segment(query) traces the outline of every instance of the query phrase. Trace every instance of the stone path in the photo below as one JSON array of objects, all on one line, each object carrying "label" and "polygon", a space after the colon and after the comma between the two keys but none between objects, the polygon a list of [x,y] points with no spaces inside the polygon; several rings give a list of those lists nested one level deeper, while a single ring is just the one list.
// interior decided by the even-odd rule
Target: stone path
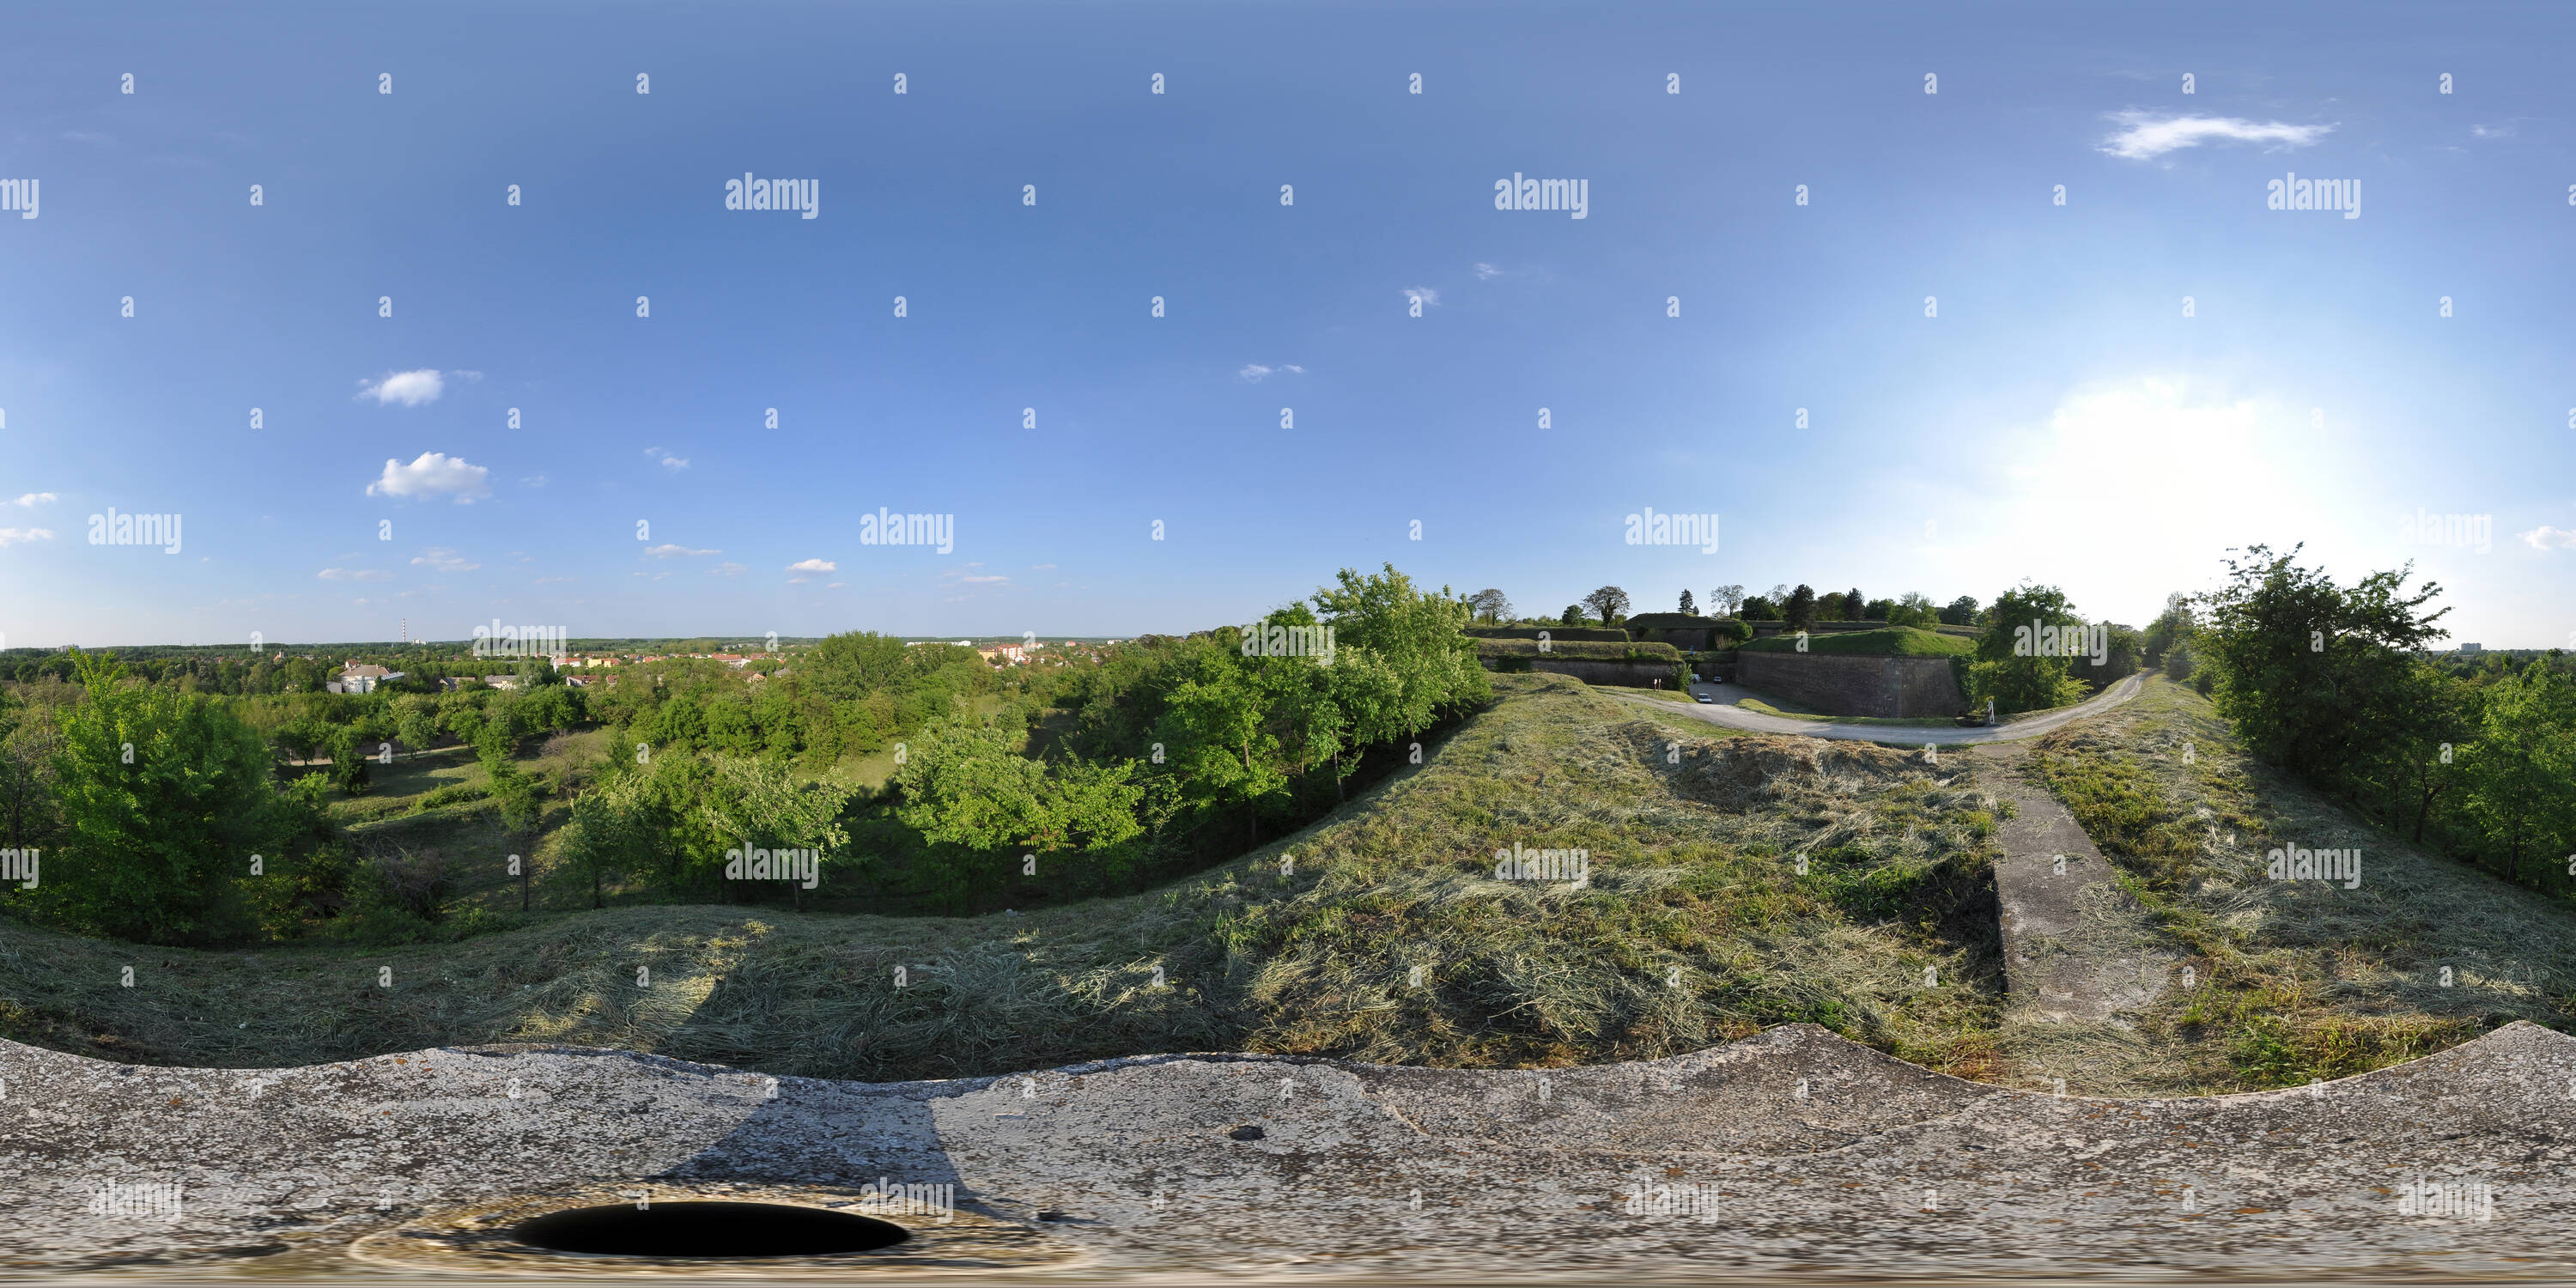
[{"label": "stone path", "polygon": [[2143,684],[2143,677],[2134,674],[2075,706],[1988,727],[1963,727],[1955,725],[1872,725],[1801,719],[1742,709],[1731,702],[1745,692],[1737,685],[1693,683],[1692,694],[1706,692],[1718,700],[1712,704],[1675,703],[1614,693],[1622,701],[1645,704],[1670,713],[1744,731],[1824,738],[1873,741],[1905,746],[1978,744],[2021,741],[2038,737],[2072,721],[2088,718],[2136,696]]},{"label": "stone path", "polygon": [[2025,776],[2026,744],[2008,744],[1980,749],[1987,788],[2016,807],[1999,831],[2004,854],[1997,862],[1995,876],[2012,1007],[2025,1019],[2095,1022],[2131,1027],[2130,1017],[2160,996],[2174,972],[2175,954],[2160,945],[2145,910],[2114,878],[2114,869],[2067,810],[2046,788]]}]

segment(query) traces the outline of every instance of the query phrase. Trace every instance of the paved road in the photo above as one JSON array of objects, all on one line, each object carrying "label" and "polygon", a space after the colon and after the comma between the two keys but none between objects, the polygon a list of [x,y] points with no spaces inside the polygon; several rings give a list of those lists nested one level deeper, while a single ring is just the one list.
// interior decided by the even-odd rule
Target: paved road
[{"label": "paved road", "polygon": [[1874,741],[1912,746],[1925,744],[1952,745],[2016,741],[2038,737],[2074,720],[2089,718],[2137,695],[2144,677],[2135,674],[2079,705],[1990,727],[1868,725],[1798,719],[1741,709],[1730,702],[1745,691],[1736,685],[1694,683],[1693,694],[1705,692],[1718,700],[1712,704],[1683,705],[1617,693],[1621,699],[1740,730],[1811,737]]}]

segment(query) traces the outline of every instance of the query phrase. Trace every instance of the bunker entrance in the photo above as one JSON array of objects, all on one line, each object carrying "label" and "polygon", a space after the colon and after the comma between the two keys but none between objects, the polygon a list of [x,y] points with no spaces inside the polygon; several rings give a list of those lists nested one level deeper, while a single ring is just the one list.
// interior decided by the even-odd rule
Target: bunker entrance
[{"label": "bunker entrance", "polygon": [[513,1232],[522,1243],[558,1252],[614,1256],[719,1259],[816,1256],[874,1251],[902,1242],[910,1236],[901,1226],[859,1215],[796,1205],[710,1201],[682,1201],[644,1205],[621,1204],[556,1211],[520,1223]]}]

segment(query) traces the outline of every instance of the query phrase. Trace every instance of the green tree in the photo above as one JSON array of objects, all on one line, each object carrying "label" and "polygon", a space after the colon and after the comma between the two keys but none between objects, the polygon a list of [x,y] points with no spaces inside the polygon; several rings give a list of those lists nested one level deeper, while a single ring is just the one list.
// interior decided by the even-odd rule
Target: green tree
[{"label": "green tree", "polygon": [[2525,880],[2525,858],[2537,858],[2546,872],[2576,834],[2576,740],[2576,681],[2542,659],[2535,659],[2518,673],[2511,674],[2487,688],[2482,735],[2467,749],[2465,814],[2484,832],[2488,847],[2502,860],[2501,869],[2510,879]]},{"label": "green tree", "polygon": [[1785,620],[1794,630],[1808,630],[1819,620],[1819,608],[1817,596],[1810,586],[1801,583],[1792,590],[1782,605]]},{"label": "green tree", "polygon": [[2170,651],[2186,643],[2198,624],[2191,597],[2181,592],[2168,594],[2163,610],[2144,632],[2142,647],[2145,664],[2151,668],[2163,666]]},{"label": "green tree", "polygon": [[1940,621],[1940,610],[1929,598],[1920,592],[1908,592],[1889,610],[1886,620],[1893,626],[1928,628]]},{"label": "green tree", "polygon": [[1680,592],[1678,612],[1688,615],[1697,615],[1697,610],[1691,589],[1685,588]]},{"label": "green tree", "polygon": [[1560,613],[1559,624],[1570,627],[1578,627],[1583,625],[1586,620],[1580,605],[1570,604]]},{"label": "green tree", "polygon": [[1973,704],[1992,699],[1997,709],[2005,713],[2052,708],[2079,700],[2085,690],[2072,676],[2070,637],[2081,640],[2085,625],[2060,589],[2024,583],[1998,597],[1968,668],[1967,695]]},{"label": "green tree", "polygon": [[89,932],[142,943],[201,943],[230,939],[249,929],[248,913],[235,882],[248,874],[251,854],[273,855],[284,837],[265,744],[226,708],[205,697],[126,683],[124,667],[112,661],[74,654],[85,701],[65,711],[55,764],[56,792],[64,833],[59,875],[47,872],[40,907],[55,920]]},{"label": "green tree", "polygon": [[1615,585],[1604,585],[1585,597],[1582,603],[1593,611],[1605,626],[1614,626],[1625,617],[1631,601],[1627,593]]},{"label": "green tree", "polygon": [[1977,624],[1980,603],[1975,597],[1962,595],[1939,611],[1939,620],[1945,624],[1968,626]]},{"label": "green tree", "polygon": [[2208,616],[2195,641],[2200,663],[2216,672],[2213,698],[2221,715],[2236,723],[2239,738],[2254,754],[2352,802],[2367,797],[2375,763],[2413,736],[2402,723],[2419,704],[2410,690],[2422,681],[2412,657],[2444,633],[2436,623],[2449,610],[2422,611],[2440,592],[2433,583],[2410,595],[2404,587],[2412,568],[2372,573],[2346,591],[2319,570],[2296,565],[2297,547],[2283,555],[2256,544],[2228,563],[2229,580],[2201,600]]}]

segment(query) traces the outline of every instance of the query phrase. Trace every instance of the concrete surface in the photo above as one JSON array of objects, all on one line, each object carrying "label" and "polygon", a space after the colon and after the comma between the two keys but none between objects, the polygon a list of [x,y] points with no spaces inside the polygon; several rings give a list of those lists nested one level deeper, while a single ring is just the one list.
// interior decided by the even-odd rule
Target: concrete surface
[{"label": "concrete surface", "polygon": [[2105,1022],[2131,1028],[2131,1015],[2152,1003],[2167,985],[2178,957],[2153,934],[2143,907],[2114,878],[2114,868],[2055,796],[2021,773],[2027,743],[1984,747],[1979,759],[1996,770],[1983,783],[1999,798],[2013,802],[2013,816],[2001,822],[1998,839],[2004,851],[1995,868],[2001,935],[2013,1008],[2028,1019]]},{"label": "concrete surface", "polygon": [[1876,725],[1794,718],[1747,710],[1732,705],[1732,699],[1744,695],[1740,685],[1696,683],[1691,686],[1692,696],[1704,692],[1717,699],[1714,704],[1670,703],[1623,694],[1611,695],[1623,701],[1652,704],[1657,709],[1744,731],[1802,736],[1870,741],[1902,746],[1983,744],[2033,739],[2075,720],[2088,718],[2136,696],[2143,684],[2143,676],[2132,675],[2082,703],[2056,711],[2023,717],[1996,727],[1963,727],[1955,725]]},{"label": "concrete surface", "polygon": [[[1230,1054],[1142,1057],[991,1079],[869,1085],[762,1076],[629,1053],[534,1047],[429,1050],[338,1065],[270,1071],[136,1068],[0,1042],[0,1272],[278,1277],[707,1273],[707,1268],[535,1254],[508,1237],[519,1218],[560,1205],[729,1196],[852,1206],[878,1181],[954,1186],[954,1217],[891,1216],[918,1237],[886,1252],[739,1268],[762,1279],[1160,1280],[1446,1281],[1969,1276],[2563,1277],[2576,1271],[2576,1210],[2565,1171],[2576,1142],[2576,1039],[2519,1023],[2432,1058],[2315,1088],[2212,1098],[2102,1100],[2013,1091],[1940,1076],[1802,1024],[1671,1060],[1549,1071],[1431,1070]],[[2402,1187],[2423,1179],[2488,1188],[2487,1214],[2405,1215]],[[180,1186],[177,1212],[92,1211],[99,1183]]]}]

